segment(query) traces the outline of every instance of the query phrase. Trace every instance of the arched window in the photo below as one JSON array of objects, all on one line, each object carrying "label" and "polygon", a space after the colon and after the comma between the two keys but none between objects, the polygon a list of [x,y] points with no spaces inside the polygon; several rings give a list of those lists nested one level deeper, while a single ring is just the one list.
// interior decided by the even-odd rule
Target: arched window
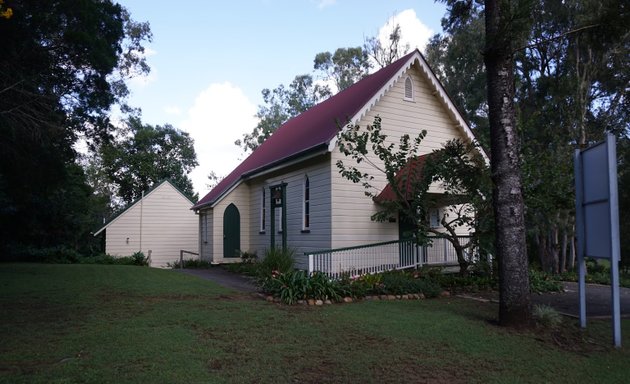
[{"label": "arched window", "polygon": [[307,231],[310,227],[310,182],[308,176],[305,176],[304,180],[303,189],[303,222],[302,229]]},{"label": "arched window", "polygon": [[413,91],[413,84],[412,80],[410,76],[407,76],[405,80],[405,90],[404,99],[406,100],[413,101],[413,96],[414,98]]}]

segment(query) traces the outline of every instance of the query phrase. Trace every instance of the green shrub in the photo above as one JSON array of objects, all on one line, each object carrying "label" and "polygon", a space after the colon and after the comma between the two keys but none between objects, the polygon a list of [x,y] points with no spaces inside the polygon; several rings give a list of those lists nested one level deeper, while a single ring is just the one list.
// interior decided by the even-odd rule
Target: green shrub
[{"label": "green shrub", "polygon": [[117,264],[117,258],[107,254],[98,254],[100,255],[95,255],[90,257],[86,257],[80,260],[79,263],[84,264],[97,264],[112,265]]},{"label": "green shrub", "polygon": [[305,271],[291,271],[284,273],[276,272],[274,271],[271,275],[264,279],[261,285],[263,291],[275,297],[278,297],[283,302],[290,305],[295,304],[299,300],[306,299],[309,291],[310,282],[308,276]]},{"label": "green shrub", "polygon": [[132,265],[144,266],[148,266],[148,258],[144,256],[145,255],[141,252],[135,252],[131,257],[132,261],[133,259],[133,263]]},{"label": "green shrub", "polygon": [[295,304],[297,300],[306,299],[309,283],[308,275],[303,271],[291,271],[284,273],[274,272],[271,276],[265,279],[262,285],[262,290],[276,297],[279,297],[282,302],[290,305]]},{"label": "green shrub", "polygon": [[[592,283],[606,285],[610,285],[610,272],[591,273],[590,269],[585,276],[585,281],[588,283]],[[560,275],[558,279],[565,281],[569,281],[578,282],[578,275],[576,271],[569,271]],[[620,270],[620,286],[630,288],[630,274],[626,273],[622,273]]]},{"label": "green shrub", "polygon": [[438,297],[443,290],[442,287],[436,280],[427,278],[419,278],[414,283],[416,287],[415,292],[410,293],[423,293],[426,298],[431,298]]},{"label": "green shrub", "polygon": [[243,264],[252,264],[256,263],[258,259],[257,256],[256,252],[242,252],[240,257],[242,261]]},{"label": "green shrub", "polygon": [[561,282],[555,277],[551,275],[544,272],[533,269],[530,269],[529,273],[530,285],[530,291],[534,293],[555,292],[559,292],[563,291],[563,287]]},{"label": "green shrub", "polygon": [[380,274],[368,274],[360,276],[351,276],[348,272],[339,279],[340,291],[341,291],[354,298],[361,298],[372,292],[376,286],[380,283],[381,278]]},{"label": "green shrub", "polygon": [[241,255],[241,263],[232,263],[223,265],[224,268],[231,272],[255,277],[259,275],[260,263],[259,265],[257,255],[254,251],[253,253],[247,252],[243,252]]},{"label": "green shrub", "polygon": [[393,271],[380,274],[380,282],[375,285],[371,293],[376,294],[399,295],[414,293],[421,293],[428,297],[437,297],[442,291],[442,287],[438,279],[429,276],[429,274],[422,275],[421,271],[405,272],[407,271]]},{"label": "green shrub", "polygon": [[[183,259],[183,268],[190,269],[208,269],[213,267],[210,261],[199,259]],[[172,263],[167,263],[168,268],[176,269],[180,269],[182,267],[179,260],[177,260]]]},{"label": "green shrub", "polygon": [[270,276],[275,271],[282,273],[286,273],[293,270],[294,264],[294,258],[293,260],[294,251],[289,249],[274,248],[266,250],[264,259],[259,264],[259,276],[264,279]]},{"label": "green shrub", "polygon": [[399,272],[386,272],[382,274],[381,283],[377,287],[377,293],[385,294],[390,295],[399,295],[407,293],[418,293],[416,292],[412,292],[413,288],[414,288],[410,278],[404,274]]},{"label": "green shrub", "polygon": [[79,252],[72,248],[61,245],[62,246],[44,247],[38,247],[28,246],[18,247],[11,250],[16,260],[23,261],[46,263],[69,264],[77,263],[84,258]]},{"label": "green shrub", "polygon": [[437,278],[437,279],[443,287],[453,290],[462,290],[468,292],[474,292],[498,289],[498,279],[489,275],[474,275],[462,276],[458,274],[445,274]]},{"label": "green shrub", "polygon": [[562,321],[562,316],[553,308],[547,305],[534,305],[532,315],[537,324],[547,328],[556,328],[561,325]]},{"label": "green shrub", "polygon": [[141,252],[137,252],[130,256],[121,257],[117,257],[106,254],[101,254],[93,256],[80,258],[77,263],[84,264],[93,264],[116,265],[129,265],[144,266],[148,266],[148,259],[143,256],[145,255]]},{"label": "green shrub", "polygon": [[285,273],[275,271],[269,276],[262,280],[261,287],[264,292],[280,299],[284,303],[291,305],[296,303],[299,300],[305,300],[309,299],[339,301],[344,294],[346,293],[338,281],[330,279],[324,274],[318,273],[308,276],[307,272],[300,270],[293,270]]},{"label": "green shrub", "polygon": [[309,278],[310,282],[307,293],[307,298],[311,299],[315,299],[337,301],[341,300],[341,297],[349,294],[336,279],[335,281],[322,273],[315,272]]}]

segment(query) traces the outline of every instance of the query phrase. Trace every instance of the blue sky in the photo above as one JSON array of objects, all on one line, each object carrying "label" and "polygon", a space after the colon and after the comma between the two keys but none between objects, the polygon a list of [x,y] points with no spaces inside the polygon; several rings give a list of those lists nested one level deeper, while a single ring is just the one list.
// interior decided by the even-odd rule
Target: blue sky
[{"label": "blue sky", "polygon": [[256,126],[255,112],[262,102],[261,90],[289,83],[298,74],[311,73],[315,54],[324,51],[333,51],[338,47],[362,46],[365,37],[376,36],[392,18],[401,25],[403,38],[421,49],[430,35],[441,31],[440,21],[445,12],[445,7],[430,0],[294,0],[202,1],[120,0],[136,21],[149,21],[153,34],[153,42],[147,45],[147,55],[152,71],[146,78],[132,79],[130,105],[141,108],[143,121],[150,124],[171,124],[190,133],[194,140],[200,165],[191,175],[196,191],[202,196],[207,192],[206,177],[211,170],[224,176],[237,165],[244,155],[232,142]]}]

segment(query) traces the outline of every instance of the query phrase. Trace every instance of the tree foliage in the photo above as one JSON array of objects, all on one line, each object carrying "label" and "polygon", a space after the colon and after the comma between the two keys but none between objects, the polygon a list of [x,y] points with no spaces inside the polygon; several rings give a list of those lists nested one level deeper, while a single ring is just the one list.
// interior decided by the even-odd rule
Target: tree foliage
[{"label": "tree foliage", "polygon": [[401,40],[402,36],[401,28],[399,24],[394,24],[388,38],[388,44],[384,45],[378,37],[376,36],[366,38],[364,43],[363,50],[374,62],[379,69],[387,66],[406,54],[410,49],[409,44],[402,44]]},{"label": "tree foliage", "polygon": [[442,23],[445,33],[433,36],[427,45],[425,55],[427,61],[451,98],[467,120],[481,143],[484,147],[489,148],[489,135],[486,76],[483,54],[485,33],[483,14],[480,9],[472,10],[473,14],[468,16],[470,22],[449,24],[445,18]]},{"label": "tree foliage", "polygon": [[327,86],[316,83],[311,75],[297,75],[288,87],[281,85],[272,90],[263,88],[262,93],[264,104],[259,106],[256,116],[259,120],[258,124],[251,133],[244,134],[243,139],[235,140],[235,145],[240,146],[245,151],[253,151],[265,141],[275,130],[289,119],[298,115],[315,105],[319,102],[331,96],[331,91]]},{"label": "tree foliage", "polygon": [[342,91],[368,75],[371,66],[367,52],[361,47],[351,47],[349,48],[338,48],[334,53],[328,52],[321,52],[316,55],[314,61],[314,69],[324,74],[323,78],[334,82],[337,91]]},{"label": "tree foliage", "polygon": [[[574,266],[574,200],[572,178],[572,155],[574,149],[602,139],[604,131],[611,131],[622,137],[627,134],[629,128],[627,86],[630,82],[627,62],[629,43],[627,27],[629,14],[627,3],[614,0],[599,1],[583,0],[564,1],[533,1],[526,3],[532,22],[524,41],[515,48],[516,104],[517,122],[522,140],[523,174],[527,229],[531,257],[538,261],[545,270],[561,272]],[[427,58],[457,105],[470,122],[483,145],[489,145],[487,125],[487,102],[483,91],[477,86],[485,77],[483,58],[484,15],[482,7],[462,8],[450,1],[448,5],[454,5],[458,12],[464,12],[466,17],[453,19],[453,11],[443,19],[446,34],[435,36],[427,48]],[[460,93],[457,89],[467,89]]]},{"label": "tree foliage", "polygon": [[33,0],[7,0],[3,5],[3,16],[0,20],[0,34],[3,40],[0,62],[0,225],[0,253],[9,258],[28,246],[51,247],[63,244],[70,246],[90,243],[88,219],[93,220],[90,211],[99,204],[93,200],[82,170],[76,166],[73,145],[79,135],[94,143],[108,140],[110,136],[109,112],[113,104],[123,105],[127,91],[124,81],[128,76],[148,70],[143,55],[142,43],[151,37],[148,24],[134,22],[124,8],[110,0],[86,1],[58,0],[45,2]]},{"label": "tree foliage", "polygon": [[116,197],[128,204],[142,196],[142,193],[167,178],[188,197],[194,201],[198,200],[188,175],[197,164],[193,140],[188,133],[179,130],[168,124],[161,126],[153,126],[143,123],[137,118],[130,118],[124,131],[124,135],[121,139],[102,145],[100,149],[100,165],[108,182],[114,186]]}]

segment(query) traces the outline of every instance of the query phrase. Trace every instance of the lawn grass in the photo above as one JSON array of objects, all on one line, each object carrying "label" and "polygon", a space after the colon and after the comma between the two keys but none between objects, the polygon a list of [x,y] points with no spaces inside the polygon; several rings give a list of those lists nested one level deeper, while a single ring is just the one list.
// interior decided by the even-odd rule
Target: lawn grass
[{"label": "lawn grass", "polygon": [[[496,305],[451,298],[416,301],[367,302],[319,307],[287,306],[270,303],[219,287],[210,282],[173,271],[128,266],[78,265],[0,264],[0,383],[268,383],[409,382],[450,383],[626,383],[630,376],[628,349],[612,349],[609,321],[591,321],[587,332],[581,332],[571,320],[562,332],[539,331],[509,331],[495,326]],[[623,320],[623,344],[630,345],[630,320]]]}]

